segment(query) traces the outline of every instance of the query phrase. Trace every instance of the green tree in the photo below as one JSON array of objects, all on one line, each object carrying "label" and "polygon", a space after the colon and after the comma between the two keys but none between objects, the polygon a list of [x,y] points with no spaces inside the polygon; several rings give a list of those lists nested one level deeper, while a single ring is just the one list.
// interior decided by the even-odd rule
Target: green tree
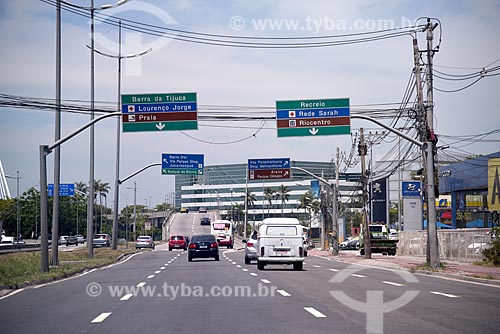
[{"label": "green tree", "polygon": [[314,200],[314,196],[311,191],[308,191],[302,195],[299,200],[298,210],[299,209],[303,209],[308,212],[309,221],[308,226],[312,225],[311,224],[312,216],[311,212],[312,212]]},{"label": "green tree", "polygon": [[105,182],[101,182],[100,178],[99,180],[95,181],[94,182],[94,199],[96,199],[97,195],[99,195],[100,223],[100,229],[102,233],[103,225],[103,214],[104,208],[102,203],[102,199],[104,196],[105,202],[110,189],[109,183]]},{"label": "green tree", "polygon": [[276,192],[272,188],[268,187],[264,189],[264,197],[266,200],[268,204],[267,206],[268,210],[268,217],[270,214],[270,207],[271,209],[273,204],[272,202],[274,198],[275,200]]},{"label": "green tree", "polygon": [[281,199],[281,213],[283,216],[284,210],[284,205],[289,199],[289,192],[291,191],[288,187],[284,185],[280,185],[280,186],[277,191],[276,196],[277,194],[277,199]]}]

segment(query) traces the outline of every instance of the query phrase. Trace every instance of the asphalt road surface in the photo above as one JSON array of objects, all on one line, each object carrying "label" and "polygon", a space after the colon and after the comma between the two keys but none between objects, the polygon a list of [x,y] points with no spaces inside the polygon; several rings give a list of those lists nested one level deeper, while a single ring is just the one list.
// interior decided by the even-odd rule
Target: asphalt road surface
[{"label": "asphalt road surface", "polygon": [[[266,266],[265,271],[258,271],[255,264],[244,265],[244,251],[220,249],[221,258],[218,262],[211,259],[196,259],[189,263],[185,251],[169,251],[165,244],[152,251],[144,251],[117,264],[58,282],[24,289],[0,299],[0,333],[253,333],[460,333],[498,333],[500,326],[500,287],[400,272],[355,266],[316,256],[306,258],[303,271],[293,271],[291,266],[277,265]],[[209,226],[199,226],[199,218],[209,214],[190,213],[177,215],[171,227],[171,234],[189,235],[209,233]]]}]

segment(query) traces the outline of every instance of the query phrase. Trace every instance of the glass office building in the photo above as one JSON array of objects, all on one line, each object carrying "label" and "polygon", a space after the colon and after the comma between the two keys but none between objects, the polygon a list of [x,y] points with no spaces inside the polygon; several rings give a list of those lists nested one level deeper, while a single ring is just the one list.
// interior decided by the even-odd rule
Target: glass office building
[{"label": "glass office building", "polygon": [[[196,211],[202,206],[210,210],[218,210],[221,216],[225,216],[244,207],[245,189],[248,188],[250,194],[254,195],[254,201],[248,208],[248,213],[253,218],[259,220],[265,217],[284,214],[297,216],[306,215],[305,209],[299,209],[299,200],[303,194],[310,190],[317,193],[319,189],[317,185],[318,181],[302,171],[291,169],[292,178],[286,179],[258,180],[247,180],[246,176],[247,170],[247,164],[229,164],[223,165],[205,166],[203,175],[175,175],[175,207],[179,209],[183,207]],[[291,166],[304,169],[331,182],[335,181],[335,166],[333,162],[321,162],[291,161]],[[360,173],[340,173],[339,178],[340,184],[339,188],[341,193],[350,194],[358,188]],[[270,193],[270,189],[276,194],[282,186],[287,186],[288,199],[284,201],[279,197],[270,198],[264,194]]]}]

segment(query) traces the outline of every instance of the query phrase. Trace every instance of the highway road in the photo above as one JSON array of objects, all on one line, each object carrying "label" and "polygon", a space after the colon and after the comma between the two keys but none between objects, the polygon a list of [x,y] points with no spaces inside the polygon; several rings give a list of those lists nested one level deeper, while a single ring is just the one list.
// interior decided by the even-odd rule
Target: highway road
[{"label": "highway road", "polygon": [[[188,263],[186,252],[179,250],[169,251],[165,244],[152,251],[144,251],[116,264],[61,281],[24,289],[0,299],[0,333],[7,333],[286,333],[497,333],[500,326],[500,291],[499,287],[422,275],[349,265],[332,259],[315,256],[307,257],[303,271],[292,271],[291,266],[269,265],[264,271],[258,271],[255,264],[245,265],[243,250],[235,248],[231,250],[221,249],[221,260],[217,262],[212,259],[197,259]],[[209,232],[209,226],[199,226],[199,218],[206,214],[190,213],[177,215],[171,227],[171,234],[191,235]]]}]

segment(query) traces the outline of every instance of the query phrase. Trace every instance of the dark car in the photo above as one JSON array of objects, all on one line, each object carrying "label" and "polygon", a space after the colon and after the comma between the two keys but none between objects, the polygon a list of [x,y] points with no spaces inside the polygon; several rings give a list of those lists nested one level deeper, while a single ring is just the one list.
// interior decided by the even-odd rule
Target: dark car
[{"label": "dark car", "polygon": [[169,251],[171,251],[174,249],[181,249],[186,250],[188,245],[188,244],[184,236],[177,235],[173,235],[174,236],[171,236],[168,245],[169,243]]},{"label": "dark car", "polygon": [[66,239],[66,246],[73,245],[74,245],[78,246],[79,242],[78,238],[75,236],[68,236]]},{"label": "dark car", "polygon": [[204,217],[200,218],[200,225],[210,225],[211,221],[209,217]]},{"label": "dark car", "polygon": [[188,247],[188,261],[191,262],[195,258],[209,258],[214,257],[215,261],[219,261],[219,249],[217,241],[213,235],[195,235],[191,237],[191,241]]}]

